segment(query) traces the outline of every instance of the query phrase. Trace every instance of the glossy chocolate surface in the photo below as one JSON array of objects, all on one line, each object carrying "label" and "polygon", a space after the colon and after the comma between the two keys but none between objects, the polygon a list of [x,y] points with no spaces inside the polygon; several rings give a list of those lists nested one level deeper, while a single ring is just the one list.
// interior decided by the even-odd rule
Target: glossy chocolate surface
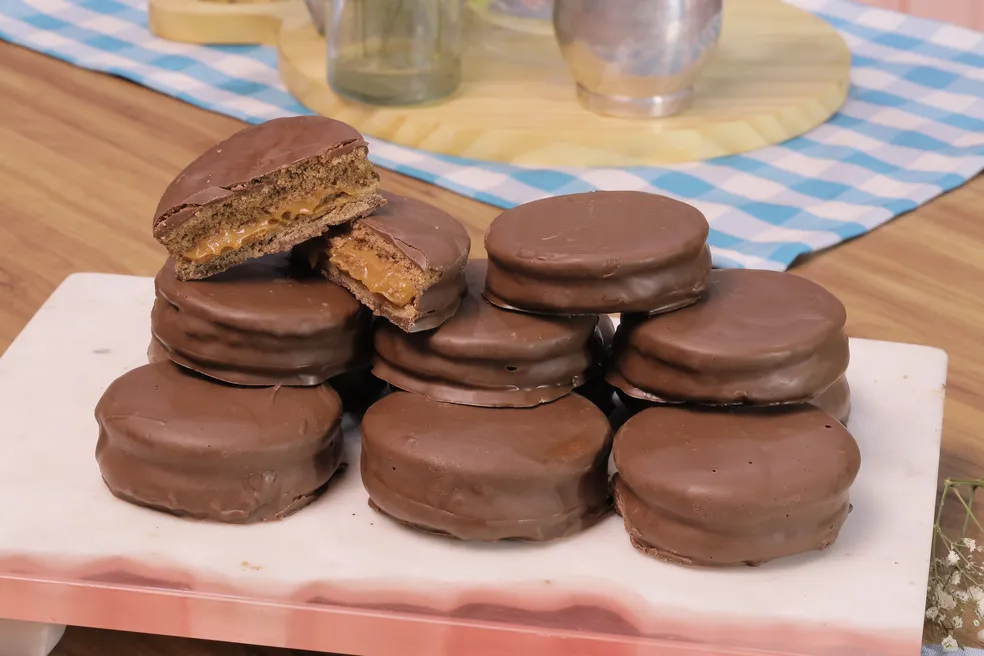
[{"label": "glossy chocolate surface", "polygon": [[[850,416],[851,406],[851,391],[846,374],[826,390],[807,402],[829,414],[846,426]],[[648,408],[666,405],[676,405],[680,403],[656,400],[645,392],[633,386],[613,372],[608,378],[617,382],[615,390],[622,403],[632,415]],[[708,406],[721,408],[726,406]]]},{"label": "glossy chocolate surface", "polygon": [[800,405],[788,408],[740,410],[704,410],[681,406],[652,407],[630,418],[615,437],[614,460],[619,472],[615,482],[616,504],[634,545],[648,554],[683,564],[704,565],[756,564],[786,556],[832,545],[850,509],[849,490],[860,468],[860,451],[853,437],[836,419],[811,405]]},{"label": "glossy chocolate surface", "polygon": [[763,405],[807,401],[829,388],[845,374],[849,361],[848,339],[844,332],[846,312],[840,301],[816,283],[792,274],[767,271],[732,269],[712,271],[704,300],[692,306],[652,318],[624,317],[616,336],[610,383],[635,396],[619,378],[654,400],[679,401],[714,404],[750,403]]},{"label": "glossy chocolate surface", "polygon": [[470,248],[471,242],[467,231],[460,222],[443,210],[422,201],[387,192],[380,192],[387,202],[372,215],[359,220],[360,224],[368,227],[401,251],[422,270],[437,272],[442,275],[461,276]]},{"label": "glossy chocolate surface", "polygon": [[289,254],[276,254],[250,261],[204,280],[180,281],[176,278],[172,260],[168,260],[155,279],[157,297],[152,314],[152,332],[170,358],[180,364],[217,379],[241,385],[314,385],[350,370],[367,366],[371,350],[371,315],[349,292],[319,276],[291,265]]},{"label": "glossy chocolate surface", "polygon": [[434,330],[409,334],[389,324],[382,324],[376,332],[374,368],[376,375],[399,388],[445,402],[494,407],[529,407],[559,398],[597,375],[605,348],[601,342],[611,335],[611,320],[605,315],[603,324],[594,316],[566,318],[540,316],[503,310],[487,302],[482,296],[486,270],[486,260],[472,260],[467,265],[468,292],[455,315]]},{"label": "glossy chocolate surface", "polygon": [[704,289],[711,262],[706,242],[710,226],[695,207],[663,196],[633,191],[612,191],[559,196],[531,202],[503,212],[490,225],[485,240],[489,264],[485,295],[490,301],[502,307],[551,314],[593,314],[623,312],[657,313],[692,304]]},{"label": "glossy chocolate surface", "polygon": [[342,457],[341,400],[329,386],[247,388],[218,383],[167,361],[140,366],[111,383],[94,410],[100,430],[96,457],[106,484],[117,497],[174,514],[232,523],[246,523],[283,518],[312,501],[338,468]]},{"label": "glossy chocolate surface", "polygon": [[366,413],[363,421],[362,480],[375,507],[398,521],[425,530],[468,540],[491,541],[505,539],[540,541],[568,536],[594,524],[609,511],[607,468],[612,432],[604,415],[588,400],[572,394],[552,403],[524,409],[474,407],[436,402],[415,394],[396,391],[374,404]]},{"label": "glossy chocolate surface", "polygon": [[340,156],[367,145],[360,133],[349,125],[333,119],[317,116],[298,116],[270,120],[244,129],[215,145],[192,162],[172,181],[162,196],[154,216],[154,234],[159,235],[180,225],[202,206],[227,199],[249,184],[280,169],[326,153]]}]

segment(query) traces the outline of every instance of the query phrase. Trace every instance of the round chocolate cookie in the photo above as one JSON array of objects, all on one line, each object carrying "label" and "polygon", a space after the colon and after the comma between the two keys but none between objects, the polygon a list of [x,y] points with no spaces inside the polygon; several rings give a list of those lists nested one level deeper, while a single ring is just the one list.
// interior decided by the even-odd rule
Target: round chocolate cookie
[{"label": "round chocolate cookie", "polygon": [[815,283],[790,273],[736,269],[712,271],[705,298],[688,308],[650,318],[624,317],[615,339],[613,362],[607,380],[627,394],[656,401],[762,405],[810,401],[843,377],[849,362],[848,339],[844,332],[846,310],[839,300]]},{"label": "round chocolate cookie", "polygon": [[367,365],[371,348],[371,312],[361,306],[349,292],[315,274],[292,266],[289,254],[276,254],[251,261],[204,280],[180,281],[175,277],[173,261],[169,259],[155,278],[156,299],[152,313],[152,330],[161,347],[173,361],[213,378],[234,384],[252,386],[287,385],[318,385],[330,377]]},{"label": "round chocolate cookie", "polygon": [[469,289],[456,313],[435,330],[409,334],[391,324],[383,323],[375,333],[374,374],[396,387],[440,401],[487,407],[529,407],[560,398],[591,378],[600,378],[604,344],[598,316],[550,317],[507,311],[490,304],[482,297],[486,268],[486,260],[472,260],[465,269]]},{"label": "round chocolate cookie", "polygon": [[660,195],[630,191],[610,191],[561,196],[531,202],[503,212],[491,224],[484,239],[489,258],[485,295],[491,302],[505,308],[539,313],[572,315],[625,312],[658,313],[695,303],[704,289],[712,261],[706,242],[710,229],[704,216],[695,207]]},{"label": "round chocolate cookie", "polygon": [[551,403],[530,408],[483,408],[437,402],[415,394],[396,391],[371,406],[364,416],[361,465],[362,479],[370,498],[370,505],[398,521],[423,530],[469,540],[492,541],[506,539],[540,541],[569,536],[598,522],[610,510],[607,469],[612,437],[607,419],[591,402],[573,393]]},{"label": "round chocolate cookie", "polygon": [[96,406],[95,415],[100,429],[96,457],[104,480],[114,495],[127,501],[174,514],[231,523],[249,523],[284,518],[313,501],[340,465],[343,446],[340,397],[328,386],[251,388],[231,386],[204,377],[167,361],[132,369],[110,385]]},{"label": "round chocolate cookie", "polygon": [[857,443],[847,430],[831,416],[808,404],[780,408],[715,410],[678,406],[652,407],[632,417],[620,429],[614,442],[614,461],[619,473],[614,478],[615,503],[633,545],[646,554],[686,565],[756,565],[772,559],[831,546],[850,510],[849,490],[860,468],[860,454]]}]

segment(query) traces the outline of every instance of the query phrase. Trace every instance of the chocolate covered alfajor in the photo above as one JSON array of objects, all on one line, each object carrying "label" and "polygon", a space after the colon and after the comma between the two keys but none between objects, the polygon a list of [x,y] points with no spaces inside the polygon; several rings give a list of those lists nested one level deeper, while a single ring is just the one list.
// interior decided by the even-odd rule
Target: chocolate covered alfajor
[{"label": "chocolate covered alfajor", "polygon": [[114,381],[99,400],[94,413],[100,429],[96,457],[105,483],[114,495],[127,501],[177,515],[231,523],[247,523],[280,519],[313,502],[339,467],[342,457],[341,400],[330,386],[243,388],[211,380],[170,362],[158,362],[136,368]]},{"label": "chocolate covered alfajor", "polygon": [[487,265],[486,260],[471,260],[466,267],[468,291],[456,313],[436,329],[409,334],[385,322],[376,330],[373,373],[395,387],[440,401],[487,407],[528,407],[555,400],[590,380],[601,378],[602,359],[606,351],[605,337],[610,335],[611,320],[605,315],[602,327],[598,316],[552,317],[507,311],[492,305],[482,297]]},{"label": "chocolate covered alfajor", "polygon": [[155,278],[156,299],[152,313],[152,334],[159,346],[174,362],[216,379],[240,385],[315,385],[340,374],[368,366],[371,350],[371,314],[346,290],[309,271],[292,265],[289,254],[275,254],[251,261],[204,280],[180,281],[175,274],[174,263],[170,258]]},{"label": "chocolate covered alfajor", "polygon": [[380,179],[367,158],[367,145],[359,132],[345,123],[318,115],[274,119],[242,130],[209,149],[180,172],[164,192],[154,216],[153,235],[173,256],[177,278],[183,280],[203,278],[260,255],[288,251],[292,246],[322,234],[327,228],[368,214],[384,201],[376,192]]},{"label": "chocolate covered alfajor", "polygon": [[844,332],[846,312],[840,301],[816,283],[789,273],[737,269],[712,271],[704,298],[692,306],[653,317],[624,316],[617,333],[608,380],[627,395],[655,401],[762,405],[811,401],[842,378],[849,363],[848,339]]},{"label": "chocolate covered alfajor", "polygon": [[397,391],[376,402],[365,414],[362,427],[361,475],[372,507],[402,523],[429,532],[444,534],[466,540],[493,541],[507,539],[542,541],[569,536],[598,522],[610,509],[607,472],[612,436],[608,420],[590,401],[575,394],[532,408],[484,408],[437,402],[420,395]]},{"label": "chocolate covered alfajor", "polygon": [[466,289],[464,270],[471,244],[467,231],[458,221],[445,212],[422,201],[385,193],[387,204],[373,215],[332,231],[299,247],[297,254],[331,280],[351,291],[362,303],[406,332],[417,332],[438,326],[454,314]]},{"label": "chocolate covered alfajor", "polygon": [[489,260],[485,297],[500,307],[538,313],[568,315],[633,312],[650,314],[672,310],[695,302],[704,290],[712,262],[706,242],[710,226],[698,209],[665,196],[633,191],[604,191],[553,197],[528,203],[503,212],[492,222],[484,238]]},{"label": "chocolate covered alfajor", "polygon": [[684,406],[666,406],[647,409],[632,417],[619,430],[614,441],[614,461],[618,471],[613,480],[615,503],[633,545],[646,554],[684,565],[756,565],[773,559],[828,547],[834,542],[850,510],[849,491],[860,469],[860,451],[852,435],[833,417],[809,404],[768,408],[707,409]]}]

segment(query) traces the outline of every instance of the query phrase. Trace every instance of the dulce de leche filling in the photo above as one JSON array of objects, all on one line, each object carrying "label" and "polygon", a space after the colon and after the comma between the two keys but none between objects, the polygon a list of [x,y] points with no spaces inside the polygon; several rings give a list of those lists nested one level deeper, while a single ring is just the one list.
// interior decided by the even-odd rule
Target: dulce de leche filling
[{"label": "dulce de leche filling", "polygon": [[184,253],[184,257],[193,261],[198,261],[220,255],[226,252],[240,248],[248,240],[253,240],[261,238],[278,230],[283,222],[272,219],[268,219],[256,222],[237,228],[229,228],[209,235],[198,243],[195,247]]},{"label": "dulce de leche filling", "polygon": [[185,258],[194,261],[199,261],[217,256],[226,252],[239,249],[245,244],[262,238],[277,232],[289,223],[303,216],[320,215],[331,209],[342,196],[350,195],[347,189],[325,195],[323,192],[315,196],[290,203],[285,203],[265,211],[265,217],[235,228],[227,228],[211,233],[197,243],[194,247],[183,254]]},{"label": "dulce de leche filling", "polygon": [[394,262],[386,259],[367,247],[361,245],[349,236],[333,238],[329,254],[330,263],[363,285],[371,292],[382,296],[395,305],[403,308],[411,303],[417,294],[415,286],[407,279],[405,268]]}]

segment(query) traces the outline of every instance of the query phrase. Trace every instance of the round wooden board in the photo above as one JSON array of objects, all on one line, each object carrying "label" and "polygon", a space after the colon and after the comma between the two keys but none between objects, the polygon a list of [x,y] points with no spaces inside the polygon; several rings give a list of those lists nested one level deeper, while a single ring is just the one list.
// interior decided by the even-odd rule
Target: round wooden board
[{"label": "round wooden board", "polygon": [[848,92],[851,54],[844,40],[821,18],[778,0],[727,0],[720,46],[697,84],[694,104],[683,114],[665,119],[633,120],[602,117],[583,109],[576,99],[574,83],[553,41],[543,38],[524,56],[496,57],[477,46],[465,53],[462,85],[452,97],[430,105],[415,107],[373,107],[337,97],[326,83],[326,45],[305,11],[292,11],[285,17],[278,45],[280,74],[288,89],[311,110],[345,121],[368,135],[410,147],[449,155],[532,166],[651,166],[705,159],[754,150],[795,137],[826,121],[843,103]]},{"label": "round wooden board", "polygon": [[169,40],[202,44],[260,44],[275,45],[285,15],[304,8],[303,0],[259,0],[243,2],[224,2],[217,0],[150,0],[148,7],[148,22],[150,31],[156,36]]}]

